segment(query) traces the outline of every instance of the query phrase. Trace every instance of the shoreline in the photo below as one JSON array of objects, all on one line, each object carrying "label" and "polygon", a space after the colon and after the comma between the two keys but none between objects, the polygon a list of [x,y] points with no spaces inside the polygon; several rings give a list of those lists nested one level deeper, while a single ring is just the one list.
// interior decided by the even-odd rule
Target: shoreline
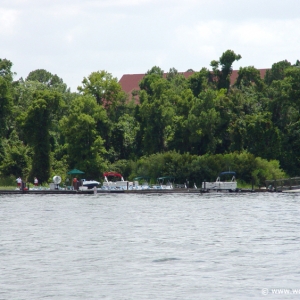
[{"label": "shoreline", "polygon": [[216,194],[225,193],[234,193],[232,194],[241,193],[253,193],[270,192],[265,189],[258,189],[254,190],[248,189],[240,189],[237,191],[230,192],[228,191],[208,191],[200,189],[162,189],[128,190],[100,190],[94,191],[93,189],[89,190],[41,190],[0,190],[0,195],[7,194],[21,194],[26,195],[31,194],[29,195],[40,194],[38,195],[45,194],[50,194],[57,195],[61,194],[66,195],[77,195],[75,194],[81,195],[104,194],[114,193],[121,194],[195,194],[218,193]]}]

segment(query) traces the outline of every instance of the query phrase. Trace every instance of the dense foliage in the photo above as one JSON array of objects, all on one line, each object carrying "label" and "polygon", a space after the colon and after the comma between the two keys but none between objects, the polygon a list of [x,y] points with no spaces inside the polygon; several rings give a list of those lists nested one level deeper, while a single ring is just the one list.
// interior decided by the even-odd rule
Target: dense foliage
[{"label": "dense foliage", "polygon": [[172,67],[165,77],[163,70],[156,66],[147,71],[140,83],[140,90],[128,95],[123,92],[118,80],[106,71],[97,71],[84,78],[76,93],[71,93],[61,78],[43,69],[32,71],[27,78],[14,81],[13,63],[6,59],[0,59],[0,178],[10,178],[20,176],[31,182],[35,175],[43,182],[48,182],[56,173],[65,179],[68,170],[75,168],[85,170],[85,177],[100,180],[104,171],[113,170],[122,172],[125,178],[133,179],[137,175],[151,176],[153,182],[157,177],[167,175],[174,176],[179,183],[188,180],[199,185],[203,179],[214,180],[219,172],[230,169],[236,171],[240,180],[250,183],[263,184],[264,180],[290,176],[298,176],[300,172],[300,72],[299,61],[294,65],[285,60],[273,64],[266,74],[265,78],[261,78],[259,71],[252,66],[240,68],[237,79],[233,85],[230,81],[233,63],[242,57],[231,50],[226,50],[219,59],[211,62],[212,71],[204,68],[186,78]]}]

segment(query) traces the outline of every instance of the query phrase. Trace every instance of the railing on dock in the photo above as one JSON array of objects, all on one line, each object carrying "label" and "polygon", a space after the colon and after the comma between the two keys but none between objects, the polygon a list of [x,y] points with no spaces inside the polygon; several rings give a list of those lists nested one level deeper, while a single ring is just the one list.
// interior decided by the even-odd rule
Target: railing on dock
[{"label": "railing on dock", "polygon": [[285,190],[300,189],[300,177],[293,177],[291,178],[280,179],[272,180],[266,180],[266,188],[271,191],[275,191],[279,192]]}]

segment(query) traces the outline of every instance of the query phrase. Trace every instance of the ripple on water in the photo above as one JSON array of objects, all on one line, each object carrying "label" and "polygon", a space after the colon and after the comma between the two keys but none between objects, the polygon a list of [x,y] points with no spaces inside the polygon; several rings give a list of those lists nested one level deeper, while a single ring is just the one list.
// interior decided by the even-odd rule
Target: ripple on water
[{"label": "ripple on water", "polygon": [[[260,299],[262,288],[298,288],[300,284],[299,259],[299,195],[269,194],[219,194],[196,195],[129,195],[105,194],[81,196],[49,195],[42,196],[32,195],[0,196],[0,298],[7,299],[145,299]],[[282,299],[278,296],[272,295],[272,299]]]}]

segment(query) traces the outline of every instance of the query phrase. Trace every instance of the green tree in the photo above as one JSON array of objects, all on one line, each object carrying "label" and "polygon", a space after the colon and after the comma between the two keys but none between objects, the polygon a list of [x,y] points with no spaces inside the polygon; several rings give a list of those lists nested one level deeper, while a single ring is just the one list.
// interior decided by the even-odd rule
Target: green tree
[{"label": "green tree", "polygon": [[221,124],[220,113],[217,109],[219,105],[220,101],[220,97],[224,95],[225,90],[215,91],[210,89],[200,93],[199,98],[195,98],[195,100],[189,114],[188,119],[188,125],[190,132],[190,142],[193,146],[192,147],[192,154],[202,154],[209,153],[214,154],[219,143],[221,143],[220,137],[218,133],[218,130]]},{"label": "green tree", "polygon": [[246,123],[246,134],[245,138],[246,144],[246,149],[257,157],[261,157],[267,159],[276,159],[280,158],[281,152],[281,135],[279,129],[275,126],[271,120],[271,113],[259,113],[261,114],[249,115],[245,119]]},{"label": "green tree", "polygon": [[211,75],[209,70],[205,68],[203,68],[198,72],[196,72],[188,78],[188,82],[189,86],[193,93],[195,97],[198,97],[201,92],[205,90],[208,86],[208,83],[210,79]]},{"label": "green tree", "polygon": [[163,78],[164,71],[159,68],[160,67],[155,66],[148,70],[147,72],[139,84],[140,89],[146,91],[146,92],[149,96],[153,96],[154,91],[152,85],[154,82],[158,81]]},{"label": "green tree", "polygon": [[30,147],[26,146],[23,142],[19,140],[18,136],[16,131],[14,131],[10,134],[9,139],[2,140],[4,150],[2,155],[0,155],[1,159],[0,170],[2,175],[7,176],[14,175],[12,176],[18,177],[20,176],[25,179],[29,175],[30,166],[32,155]]},{"label": "green tree", "polygon": [[260,71],[252,66],[248,66],[250,67],[240,67],[239,71],[238,72],[238,76],[235,84],[238,88],[242,88],[243,86],[248,87],[254,85],[256,86],[259,91],[260,91],[264,88],[264,84],[262,78],[261,80]]},{"label": "green tree", "polygon": [[107,122],[107,117],[105,109],[97,104],[96,99],[90,95],[87,95],[76,98],[71,104],[69,115],[63,117],[60,123],[61,130],[66,140],[66,145],[68,157],[68,161],[70,168],[77,168],[85,171],[85,175],[89,178],[99,178],[101,172],[105,171],[107,165],[104,158],[106,154],[106,151],[104,145],[104,141],[97,131],[97,125],[100,121],[103,123]]},{"label": "green tree", "polygon": [[11,61],[6,59],[1,59],[0,57],[0,77],[1,77],[8,81],[8,82],[12,82],[13,80],[13,75],[15,75],[16,74],[12,72],[11,69],[13,65]]},{"label": "green tree", "polygon": [[[217,88],[220,89],[224,88],[228,91],[230,87],[230,77],[232,73],[232,64],[236,61],[240,60],[242,58],[240,54],[236,54],[235,52],[231,50],[226,50],[219,59],[217,62],[217,60],[213,60],[210,65],[213,69],[213,71],[215,78],[214,80],[217,84]],[[221,67],[221,70],[219,70],[219,67]]]},{"label": "green tree", "polygon": [[51,92],[46,90],[44,91],[37,91],[34,96],[34,99],[27,110],[20,117],[20,119],[24,133],[24,137],[33,150],[33,157],[31,171],[29,175],[29,180],[32,180],[34,176],[38,177],[41,183],[48,181],[50,176],[50,158],[51,146],[50,141],[51,117],[58,108],[61,100],[61,95],[56,92]]},{"label": "green tree", "polygon": [[82,82],[82,86],[77,87],[78,91],[84,95],[90,95],[94,96],[98,104],[103,106],[107,109],[111,108],[114,109],[119,99],[124,97],[124,94],[120,85],[118,82],[117,78],[113,77],[112,74],[102,70],[102,71],[93,72],[86,78],[85,76]]},{"label": "green tree", "polygon": [[175,113],[172,119],[171,129],[171,135],[169,136],[168,145],[170,150],[180,151],[180,153],[191,152],[191,144],[189,140],[190,138],[190,129],[188,125],[188,120],[189,114],[193,104],[195,101],[194,96],[191,89],[185,89],[176,97],[174,97],[175,101],[174,105]]},{"label": "green tree", "polygon": [[141,103],[139,110],[140,125],[143,137],[142,144],[143,153],[150,154],[168,150],[168,140],[171,133],[171,129],[172,119],[174,115],[174,107],[172,101],[173,93],[169,90],[170,83],[164,78],[157,79],[151,83],[151,90],[150,95],[147,95],[145,91],[141,91],[140,97]]},{"label": "green tree", "polygon": [[36,69],[38,70],[31,71],[28,76],[27,75],[26,81],[37,81],[49,87],[62,86],[63,86],[63,90],[66,91],[67,88],[62,79],[57,76],[56,74],[54,75],[44,69]]},{"label": "green tree", "polygon": [[282,138],[282,146],[281,144],[282,151],[280,159],[280,162],[283,168],[290,174],[296,176],[299,174],[300,164],[299,148],[300,142],[300,137],[299,133],[300,127],[300,86],[299,82],[300,78],[300,70],[297,66],[284,69],[283,79],[279,80],[273,80],[268,89],[268,96],[272,99],[269,103],[269,109],[272,115],[272,121],[280,130]]},{"label": "green tree", "polygon": [[273,64],[271,68],[271,69],[266,71],[266,74],[264,79],[266,84],[269,85],[275,80],[280,80],[284,79],[285,75],[284,70],[290,67],[291,67],[291,63],[286,60],[284,60]]},{"label": "green tree", "polygon": [[127,159],[131,157],[135,157],[135,153],[137,152],[136,145],[136,136],[139,129],[139,125],[134,117],[126,113],[121,116],[117,122],[113,124],[112,133],[112,143],[118,159]]},{"label": "green tree", "polygon": [[5,132],[8,130],[8,118],[9,118],[12,111],[12,104],[11,87],[10,82],[0,76],[0,137],[3,137]]},{"label": "green tree", "polygon": [[5,133],[8,129],[8,120],[12,112],[12,86],[13,74],[11,70],[12,64],[12,62],[6,59],[0,59],[0,142],[2,137],[4,137]]}]

